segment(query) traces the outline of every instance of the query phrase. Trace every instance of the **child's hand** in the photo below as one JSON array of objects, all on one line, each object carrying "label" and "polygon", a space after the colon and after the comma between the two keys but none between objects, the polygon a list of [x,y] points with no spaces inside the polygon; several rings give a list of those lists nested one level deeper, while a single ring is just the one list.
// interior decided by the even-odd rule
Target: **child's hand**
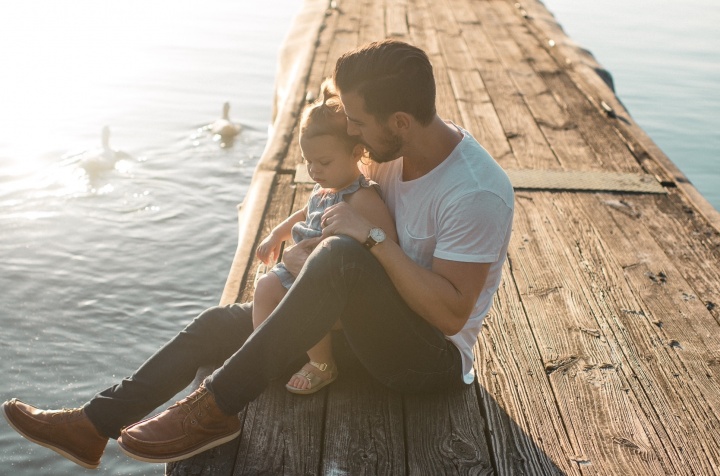
[{"label": "child's hand", "polygon": [[258,246],[256,251],[256,255],[258,259],[267,265],[271,265],[275,263],[276,257],[279,256],[280,247],[282,242],[277,240],[271,235],[263,240]]}]

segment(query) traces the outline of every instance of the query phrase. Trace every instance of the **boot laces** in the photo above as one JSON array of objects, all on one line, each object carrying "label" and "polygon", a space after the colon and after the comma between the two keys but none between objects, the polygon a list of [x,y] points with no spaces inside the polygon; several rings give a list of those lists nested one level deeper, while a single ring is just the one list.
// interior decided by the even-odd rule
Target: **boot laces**
[{"label": "boot laces", "polygon": [[63,421],[74,419],[76,417],[81,415],[83,411],[82,408],[61,408],[63,409],[48,412],[50,415],[51,419]]},{"label": "boot laces", "polygon": [[176,403],[167,409],[179,407],[184,409],[186,414],[191,413],[198,405],[200,401],[207,393],[207,391],[203,385],[186,397]]}]

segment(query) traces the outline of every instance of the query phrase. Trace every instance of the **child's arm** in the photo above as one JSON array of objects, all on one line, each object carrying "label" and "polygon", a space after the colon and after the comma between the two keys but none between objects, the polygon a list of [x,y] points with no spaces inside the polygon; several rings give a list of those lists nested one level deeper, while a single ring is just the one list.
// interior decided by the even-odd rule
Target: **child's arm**
[{"label": "child's arm", "polygon": [[387,238],[397,243],[398,239],[395,224],[385,203],[375,189],[371,188],[360,188],[360,189],[346,197],[346,202],[356,210],[367,220],[374,226],[382,228]]},{"label": "child's arm", "polygon": [[288,240],[291,236],[291,231],[294,224],[306,219],[306,208],[297,211],[291,215],[285,220],[274,228],[271,232],[258,246],[256,252],[257,258],[267,265],[275,262],[279,254],[281,245],[283,241]]}]

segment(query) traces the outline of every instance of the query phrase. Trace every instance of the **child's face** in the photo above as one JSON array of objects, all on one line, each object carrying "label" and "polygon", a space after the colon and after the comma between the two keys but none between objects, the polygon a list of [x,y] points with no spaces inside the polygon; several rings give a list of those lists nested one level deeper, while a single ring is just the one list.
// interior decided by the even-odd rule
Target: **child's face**
[{"label": "child's face", "polygon": [[359,171],[357,163],[362,153],[362,147],[357,145],[352,152],[347,152],[347,146],[343,141],[332,135],[322,135],[309,138],[301,137],[300,142],[302,153],[310,177],[323,188],[332,189],[340,189],[348,185],[357,178]]}]

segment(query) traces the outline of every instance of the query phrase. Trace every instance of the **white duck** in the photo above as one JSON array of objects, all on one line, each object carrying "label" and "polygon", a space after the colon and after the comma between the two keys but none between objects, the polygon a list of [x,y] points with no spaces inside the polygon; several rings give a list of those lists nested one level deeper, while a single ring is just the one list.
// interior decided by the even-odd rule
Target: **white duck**
[{"label": "white duck", "polygon": [[229,112],[230,106],[229,102],[225,102],[223,106],[223,112],[222,117],[210,125],[210,130],[213,135],[215,140],[219,140],[222,146],[231,144],[235,136],[239,134],[241,130],[241,126],[232,122],[229,117]]},{"label": "white duck", "polygon": [[93,150],[82,153],[79,159],[80,166],[91,176],[95,176],[101,173],[106,172],[115,168],[116,163],[120,160],[129,158],[130,155],[122,151],[112,149],[109,144],[110,136],[110,130],[108,126],[104,126],[102,130],[102,148],[99,150]]}]

